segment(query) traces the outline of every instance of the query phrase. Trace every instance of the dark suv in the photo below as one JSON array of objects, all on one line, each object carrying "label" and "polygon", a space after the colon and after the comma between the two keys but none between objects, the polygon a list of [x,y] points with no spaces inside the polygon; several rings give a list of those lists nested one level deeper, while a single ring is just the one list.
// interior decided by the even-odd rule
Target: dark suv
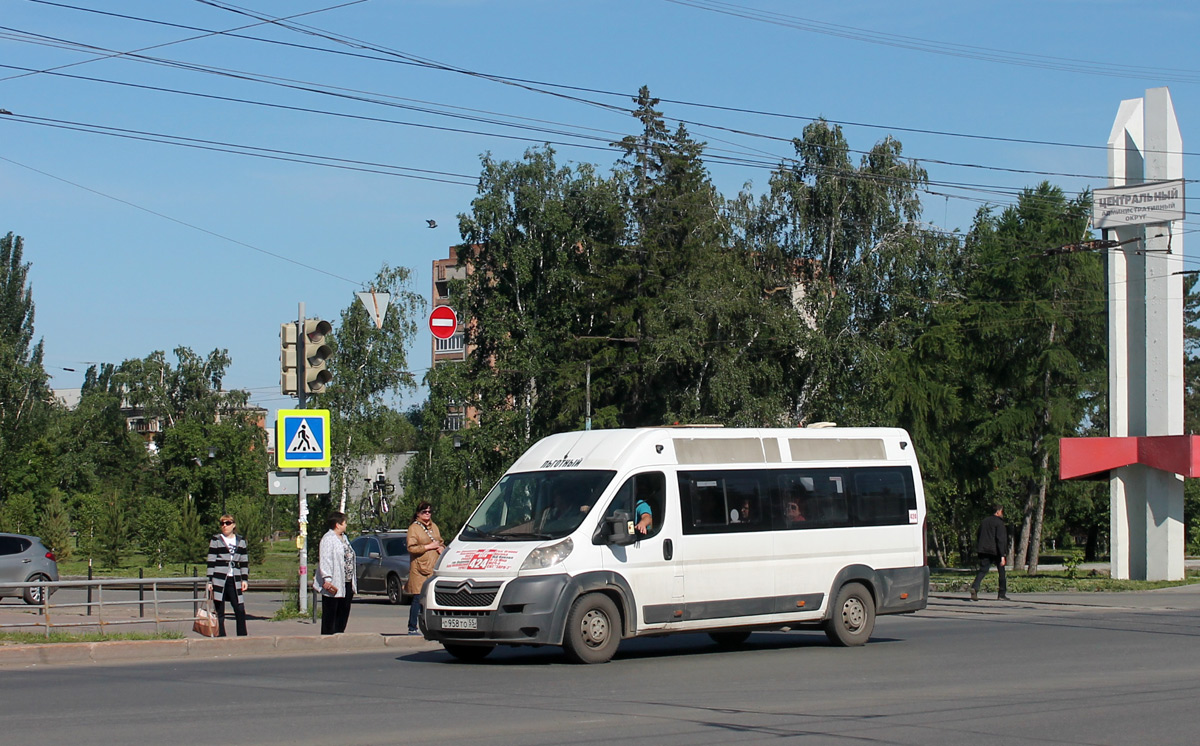
[{"label": "dark suv", "polygon": [[407,531],[381,531],[364,534],[350,543],[356,555],[358,594],[386,595],[390,603],[398,605],[409,598],[404,589],[409,575],[410,559],[407,549]]},{"label": "dark suv", "polygon": [[23,588],[5,587],[5,582],[59,581],[56,557],[53,552],[49,551],[37,537],[14,534],[0,533],[0,596],[21,595],[27,604],[39,604],[43,602],[43,589],[38,587]]}]

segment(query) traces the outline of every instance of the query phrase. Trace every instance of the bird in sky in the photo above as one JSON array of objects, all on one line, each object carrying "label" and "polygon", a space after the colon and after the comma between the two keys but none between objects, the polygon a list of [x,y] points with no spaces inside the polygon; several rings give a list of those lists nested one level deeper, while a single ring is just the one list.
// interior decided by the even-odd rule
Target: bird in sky
[{"label": "bird in sky", "polygon": [[431,219],[427,219],[426,221],[428,225],[428,227],[432,229],[437,227],[437,224],[435,220]]}]

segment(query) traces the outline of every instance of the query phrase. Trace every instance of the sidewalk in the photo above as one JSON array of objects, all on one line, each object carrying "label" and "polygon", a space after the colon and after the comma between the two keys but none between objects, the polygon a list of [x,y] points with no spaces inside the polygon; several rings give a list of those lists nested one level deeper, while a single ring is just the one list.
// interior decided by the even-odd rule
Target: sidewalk
[{"label": "sidewalk", "polygon": [[[0,643],[0,670],[49,664],[77,664],[156,660],[213,658],[254,655],[317,654],[335,651],[359,651],[396,649],[398,653],[440,649],[441,645],[405,633],[407,607],[394,607],[405,611],[405,618],[398,614],[381,617],[356,606],[352,610],[346,634],[321,637],[319,620],[315,625],[307,620],[273,621],[260,614],[256,604],[248,608],[247,637],[207,638],[193,632],[191,620],[160,622],[159,629],[183,632],[183,639],[58,643]],[[0,623],[34,621],[38,618],[35,610],[3,603],[0,607]],[[150,619],[142,623],[105,626],[109,632],[154,632],[154,621]],[[99,625],[64,629],[77,632],[98,631]],[[234,631],[233,619],[231,613],[227,617],[227,634]],[[23,630],[37,634],[42,628],[28,627]],[[81,617],[71,621],[88,621]]]},{"label": "sidewalk", "polygon": [[1088,607],[1134,611],[1145,610],[1175,610],[1185,612],[1200,612],[1200,583],[1144,591],[1066,592],[1008,593],[1008,602],[995,600],[994,590],[989,593],[980,592],[979,602],[970,602],[968,592],[934,592],[930,593],[930,600],[961,601],[967,604],[980,606],[1013,604],[1017,603],[1042,607],[1064,606],[1075,607]]}]

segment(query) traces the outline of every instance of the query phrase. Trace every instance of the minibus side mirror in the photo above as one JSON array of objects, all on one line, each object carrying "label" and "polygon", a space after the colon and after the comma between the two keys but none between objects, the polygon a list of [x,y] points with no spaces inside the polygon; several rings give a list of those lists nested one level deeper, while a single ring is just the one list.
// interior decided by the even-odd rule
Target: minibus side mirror
[{"label": "minibus side mirror", "polygon": [[604,519],[607,530],[607,543],[619,546],[626,546],[634,544],[636,539],[634,532],[631,514],[627,511],[615,511]]}]

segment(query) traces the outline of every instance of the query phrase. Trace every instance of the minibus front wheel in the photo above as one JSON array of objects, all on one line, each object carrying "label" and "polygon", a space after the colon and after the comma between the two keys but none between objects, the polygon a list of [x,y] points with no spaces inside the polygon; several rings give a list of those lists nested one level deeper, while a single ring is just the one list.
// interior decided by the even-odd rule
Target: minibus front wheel
[{"label": "minibus front wheel", "polygon": [[824,625],[825,634],[832,643],[841,646],[860,646],[865,644],[872,634],[875,620],[875,605],[873,597],[868,589],[860,583],[849,583],[841,587],[831,611],[831,615]]},{"label": "minibus front wheel", "polygon": [[564,652],[571,661],[578,663],[603,663],[611,659],[619,644],[621,637],[621,618],[614,602],[606,595],[599,593],[588,593],[575,601],[567,617],[563,643]]}]

